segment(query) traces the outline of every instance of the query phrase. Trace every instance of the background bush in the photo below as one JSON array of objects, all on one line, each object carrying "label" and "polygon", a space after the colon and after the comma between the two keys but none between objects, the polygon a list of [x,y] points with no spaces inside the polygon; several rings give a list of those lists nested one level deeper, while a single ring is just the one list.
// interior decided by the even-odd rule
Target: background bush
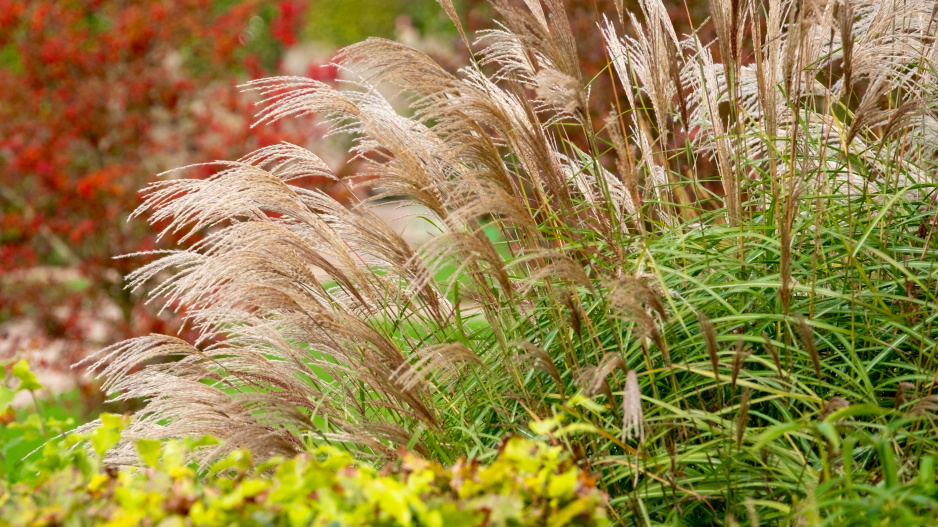
[{"label": "background bush", "polygon": [[[289,125],[251,131],[252,101],[236,90],[237,81],[281,72],[281,60],[305,21],[303,3],[286,1],[147,0],[138,2],[73,0],[64,1],[4,0],[0,4],[0,81],[13,88],[0,92],[0,169],[6,175],[0,183],[0,355],[5,359],[30,350],[29,360],[61,391],[85,383],[67,370],[93,347],[142,332],[176,330],[172,322],[147,309],[123,287],[126,274],[145,260],[113,259],[119,254],[150,250],[157,246],[153,232],[126,220],[140,202],[138,189],[167,168],[209,157],[230,157],[246,145],[263,146],[283,140],[302,142],[312,127]],[[97,399],[86,391],[76,392],[86,406],[94,407]]]}]

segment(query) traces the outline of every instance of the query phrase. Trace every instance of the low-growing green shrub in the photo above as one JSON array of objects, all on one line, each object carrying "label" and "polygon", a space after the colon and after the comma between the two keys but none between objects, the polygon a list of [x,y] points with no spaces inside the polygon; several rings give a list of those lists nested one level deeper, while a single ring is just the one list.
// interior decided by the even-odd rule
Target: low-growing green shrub
[{"label": "low-growing green shrub", "polygon": [[493,463],[484,466],[476,461],[460,461],[448,467],[404,453],[399,462],[380,470],[355,462],[349,453],[328,445],[292,458],[274,458],[254,466],[248,450],[237,450],[204,470],[186,462],[186,452],[211,447],[217,440],[137,441],[136,448],[144,466],[121,470],[100,464],[81,443],[87,441],[100,453],[116,444],[126,420],[106,413],[101,421],[105,424],[90,435],[74,434],[46,445],[30,480],[4,486],[0,494],[0,525],[48,526],[55,525],[82,526],[190,525],[225,526],[233,525],[428,526],[606,526],[605,497],[596,487],[595,480],[577,468],[561,449],[515,437],[505,441]]}]

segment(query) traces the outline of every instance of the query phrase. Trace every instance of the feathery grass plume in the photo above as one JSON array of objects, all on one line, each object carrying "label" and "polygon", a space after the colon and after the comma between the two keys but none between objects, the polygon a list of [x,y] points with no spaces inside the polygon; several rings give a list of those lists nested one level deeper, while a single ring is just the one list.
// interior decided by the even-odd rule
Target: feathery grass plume
[{"label": "feathery grass plume", "polygon": [[624,4],[624,0],[615,0],[615,6],[619,21],[622,26],[625,26],[625,15],[626,13]]},{"label": "feathery grass plume", "polygon": [[638,382],[637,375],[634,370],[630,370],[626,376],[625,389],[625,394],[623,400],[623,416],[622,435],[625,440],[636,438],[640,444],[645,442],[645,420],[641,402],[641,390]]},{"label": "feathery grass plume", "polygon": [[[621,370],[628,375],[629,370],[622,357],[616,354],[608,356],[604,362],[597,367],[589,367],[583,370],[581,383],[587,396],[592,396],[599,394],[605,395],[607,404],[612,405],[614,399],[612,390],[607,378],[617,369]],[[626,390],[629,389],[627,385]]]},{"label": "feathery grass plume", "polygon": [[[342,50],[337,58],[344,80],[338,88],[298,77],[259,80],[244,87],[262,95],[257,123],[316,115],[334,135],[349,135],[359,172],[341,179],[313,152],[295,145],[273,145],[232,162],[218,162],[210,179],[165,179],[148,188],[138,214],[185,241],[130,275],[129,287],[157,282],[151,301],[164,303],[199,333],[193,342],[155,334],[105,349],[91,360],[111,396],[146,401],[108,461],[134,463],[133,439],[217,435],[224,445],[196,453],[203,464],[245,445],[260,459],[334,443],[363,459],[388,463],[406,446],[440,462],[487,454],[528,422],[562,416],[570,432],[554,438],[595,473],[616,517],[654,523],[726,525],[728,517],[750,517],[749,502],[763,524],[790,524],[831,462],[812,440],[817,423],[803,417],[828,414],[849,400],[857,410],[837,426],[839,435],[861,441],[871,429],[884,430],[902,467],[938,452],[934,383],[938,242],[933,235],[938,151],[936,0],[805,2],[714,0],[719,40],[704,43],[701,31],[677,36],[660,1],[642,0],[623,38],[608,21],[600,25],[625,106],[602,119],[606,129],[595,130],[589,108],[619,106],[590,100],[597,91],[580,71],[573,32],[560,1],[497,2],[502,24],[475,37],[473,63],[451,73],[417,50],[389,40],[370,39]],[[434,233],[417,245],[376,212],[377,203],[415,207]],[[355,203],[341,203],[303,184],[306,175],[338,179],[356,191]],[[884,461],[866,455],[851,476],[854,490],[874,487]],[[721,377],[720,343],[736,341],[729,388]],[[904,382],[916,384],[898,407],[882,398]],[[727,404],[736,385],[743,387],[738,419]],[[748,347],[761,342],[768,356],[748,354]],[[835,498],[817,505],[836,514]],[[646,435],[644,420],[662,432]]]},{"label": "feathery grass plume", "polygon": [[[629,17],[637,32],[637,38],[626,37],[624,41],[620,41],[611,22],[606,20],[602,28],[604,37],[614,66],[625,89],[625,94],[630,106],[634,110],[630,114],[635,126],[632,131],[642,155],[636,166],[640,170],[644,167],[647,174],[646,178],[657,197],[657,212],[666,221],[673,213],[667,205],[672,200],[668,197],[670,184],[668,177],[664,152],[655,149],[663,149],[667,143],[674,97],[679,91],[667,65],[674,64],[678,61],[676,54],[678,40],[664,7],[658,2],[642,2],[641,7],[648,26],[647,32],[630,12]],[[652,104],[654,120],[639,109],[639,89],[647,94]],[[615,144],[617,138],[614,131],[612,138]],[[630,173],[627,178],[633,177]]]},{"label": "feathery grass plume", "polygon": [[760,527],[759,515],[755,505],[754,501],[751,497],[747,497],[744,502],[748,518],[750,523],[750,527]]},{"label": "feathery grass plume", "polygon": [[609,285],[609,301],[612,307],[622,312],[623,319],[633,322],[639,335],[653,341],[661,352],[666,363],[670,363],[670,357],[666,343],[658,329],[658,325],[651,313],[656,313],[661,320],[666,319],[666,313],[659,295],[650,287],[638,278],[629,276],[622,276]]},{"label": "feathery grass plume", "polygon": [[780,380],[783,376],[783,372],[779,356],[777,351],[767,334],[763,332],[762,336],[764,344],[764,348],[771,358],[775,366],[777,372]]},{"label": "feathery grass plume", "polygon": [[796,313],[795,318],[796,323],[795,327],[801,339],[810,358],[816,375],[818,380],[822,380],[820,357],[816,345],[813,332],[802,315]]},{"label": "feathery grass plume", "polygon": [[903,404],[907,402],[910,394],[915,395],[915,384],[908,382],[900,382],[896,391],[894,402],[894,408],[899,409]]},{"label": "feathery grass plume", "polygon": [[636,222],[641,233],[645,227],[641,217],[641,199],[638,180],[635,171],[630,150],[620,129],[612,111],[606,122],[606,129],[617,155],[616,166],[620,174],[626,192],[622,199],[628,213],[636,215]]},{"label": "feathery grass plume", "polygon": [[737,449],[741,448],[744,435],[749,422],[749,411],[752,393],[752,388],[746,387],[742,392],[740,399],[739,413],[736,425],[736,443]]},{"label": "feathery grass plume", "polygon": [[839,396],[835,396],[826,402],[819,415],[819,420],[824,420],[829,415],[836,411],[850,407],[849,401]]},{"label": "feathery grass plume", "polygon": [[731,386],[735,389],[737,379],[740,371],[743,369],[745,360],[752,352],[750,348],[743,342],[741,338],[737,338],[731,373]]},{"label": "feathery grass plume", "polygon": [[441,7],[453,23],[460,35],[467,48],[471,46],[468,36],[466,34],[455,7],[452,0],[437,0]]},{"label": "feathery grass plume", "polygon": [[938,395],[932,395],[919,399],[909,411],[909,415],[926,417],[930,419],[938,418]]},{"label": "feathery grass plume", "polygon": [[527,352],[519,357],[522,360],[532,361],[550,376],[556,384],[556,387],[561,390],[561,395],[563,392],[564,383],[560,375],[560,371],[554,363],[550,356],[543,350],[534,345],[529,342],[518,342],[513,344]]},{"label": "feathery grass plume", "polygon": [[[458,373],[457,365],[461,363],[482,365],[479,357],[463,345],[458,343],[435,346],[430,349],[419,351],[422,357],[412,365],[402,364],[394,373],[391,380],[399,385],[404,391],[410,391],[418,385],[424,383],[434,386],[441,384],[454,375]],[[436,383],[431,383],[424,377],[428,374],[441,374],[442,380]]]}]

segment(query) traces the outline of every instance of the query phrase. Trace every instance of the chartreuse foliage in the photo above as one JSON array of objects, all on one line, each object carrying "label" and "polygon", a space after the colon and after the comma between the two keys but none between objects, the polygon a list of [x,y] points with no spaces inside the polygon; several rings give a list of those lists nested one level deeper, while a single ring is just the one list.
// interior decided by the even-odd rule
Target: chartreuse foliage
[{"label": "chartreuse foliage", "polygon": [[[62,403],[76,394],[58,395],[42,401],[36,395],[43,387],[25,359],[14,359],[0,363],[0,476],[14,481],[18,479],[25,468],[21,458],[42,445],[47,440],[75,427],[77,413],[68,409]],[[19,392],[28,392],[35,406],[31,410],[18,412],[12,406]]]},{"label": "chartreuse foliage", "polygon": [[255,465],[248,450],[236,450],[204,471],[186,462],[188,452],[218,443],[210,438],[167,441],[142,440],[135,442],[143,467],[118,471],[101,465],[82,443],[89,441],[98,454],[118,443],[127,418],[104,413],[101,426],[90,435],[74,434],[46,445],[33,465],[32,477],[15,484],[4,484],[0,497],[0,525],[67,525],[71,526],[196,525],[216,526],[241,525],[424,526],[431,527],[608,525],[605,515],[605,496],[595,487],[595,480],[580,471],[561,449],[515,437],[504,442],[495,461],[486,466],[473,461],[461,462],[450,468],[406,454],[399,463],[381,472],[354,461],[350,454],[327,445],[291,459],[276,458]]}]

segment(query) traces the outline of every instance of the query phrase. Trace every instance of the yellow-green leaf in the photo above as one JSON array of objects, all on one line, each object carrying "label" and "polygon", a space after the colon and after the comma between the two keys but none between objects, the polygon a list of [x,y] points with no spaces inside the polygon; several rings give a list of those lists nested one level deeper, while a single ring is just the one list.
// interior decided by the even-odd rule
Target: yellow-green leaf
[{"label": "yellow-green leaf", "polygon": [[137,449],[142,461],[147,465],[153,468],[158,468],[162,444],[160,440],[142,439],[136,442]]},{"label": "yellow-green leaf", "polygon": [[15,391],[4,386],[0,386],[0,411],[5,410],[13,401],[15,397]]},{"label": "yellow-green leaf", "polygon": [[553,476],[550,480],[548,486],[548,495],[553,498],[559,498],[572,495],[576,485],[577,479],[577,471],[575,467],[565,473]]},{"label": "yellow-green leaf", "polygon": [[99,416],[102,423],[102,428],[118,430],[124,430],[126,423],[124,416],[107,413],[103,413]]},{"label": "yellow-green leaf", "polygon": [[29,390],[34,391],[42,389],[43,387],[38,381],[35,375],[31,370],[28,363],[25,359],[21,359],[13,365],[12,370],[13,375],[21,381],[17,390]]},{"label": "yellow-green leaf", "polygon": [[103,425],[92,433],[91,439],[92,445],[99,458],[103,458],[105,452],[117,444],[120,440],[120,432],[125,426],[125,421],[122,416],[104,413],[99,417]]},{"label": "yellow-green leaf", "polygon": [[531,430],[536,434],[540,435],[544,435],[549,433],[560,425],[563,419],[559,416],[555,416],[550,418],[541,420],[531,421],[530,426]]}]

